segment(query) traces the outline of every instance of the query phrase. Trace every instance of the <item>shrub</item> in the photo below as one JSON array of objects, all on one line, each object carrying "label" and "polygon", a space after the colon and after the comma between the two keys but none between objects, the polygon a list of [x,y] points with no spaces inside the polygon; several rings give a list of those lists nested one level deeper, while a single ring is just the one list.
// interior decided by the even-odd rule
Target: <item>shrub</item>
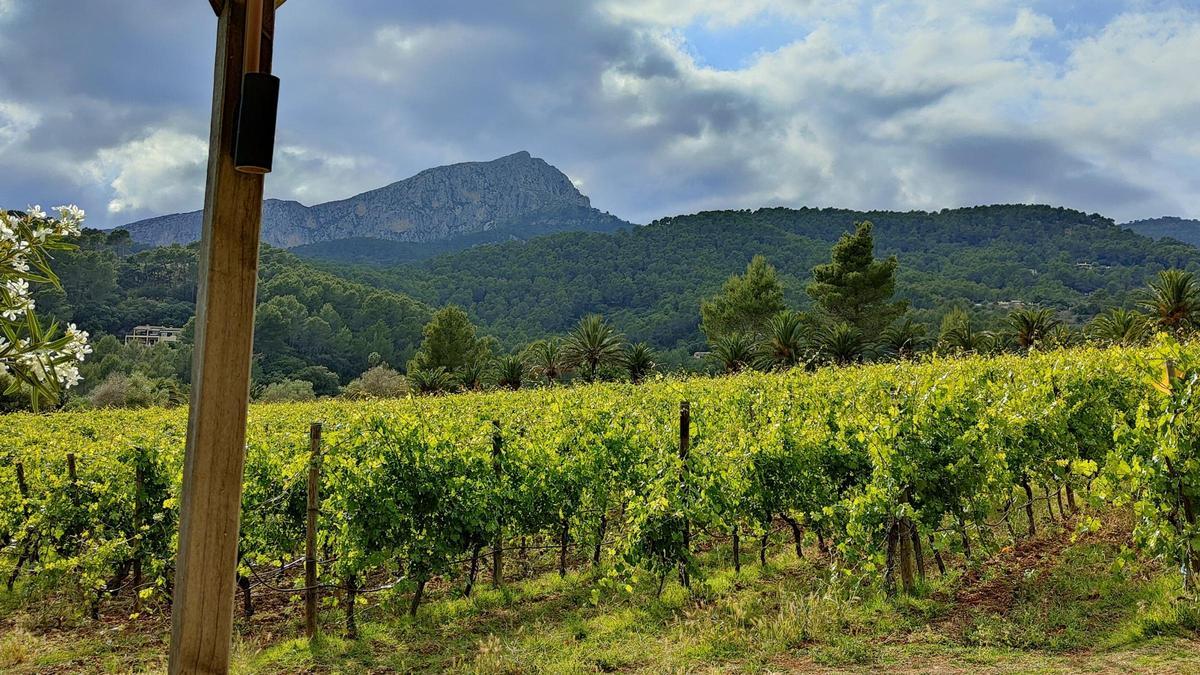
[{"label": "shrub", "polygon": [[258,396],[258,401],[269,403],[308,401],[315,400],[316,396],[312,382],[304,380],[296,380],[286,379],[279,382],[272,383],[266,386]]},{"label": "shrub", "polygon": [[174,398],[169,388],[163,388],[160,383],[140,373],[129,375],[117,372],[111,374],[102,382],[93,389],[89,396],[92,405],[99,408],[110,407],[147,407],[168,405]]},{"label": "shrub", "polygon": [[407,396],[409,389],[408,383],[405,377],[386,365],[379,365],[369,369],[358,378],[349,383],[343,390],[345,396],[353,398],[391,398]]}]

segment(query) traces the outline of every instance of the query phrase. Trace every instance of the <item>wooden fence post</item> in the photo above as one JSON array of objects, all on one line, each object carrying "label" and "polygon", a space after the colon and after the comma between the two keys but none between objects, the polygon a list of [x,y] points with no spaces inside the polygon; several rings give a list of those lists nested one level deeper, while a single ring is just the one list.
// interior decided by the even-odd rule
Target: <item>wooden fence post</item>
[{"label": "wooden fence post", "polygon": [[139,592],[143,582],[143,570],[142,549],[144,513],[143,495],[145,478],[143,465],[144,457],[144,451],[137,448],[137,459],[135,465],[135,493],[133,522],[135,534],[133,566],[134,611],[141,611],[141,598]]},{"label": "wooden fence post", "polygon": [[680,580],[683,585],[690,589],[690,578],[688,572],[688,562],[686,558],[690,555],[690,523],[688,517],[689,500],[687,495],[688,485],[688,459],[690,451],[690,403],[686,400],[680,402],[679,417],[679,431],[680,435],[679,448],[679,457],[681,461],[680,490],[683,503],[684,520],[682,536],[685,559],[681,562],[680,573]]},{"label": "wooden fence post", "polygon": [[[6,582],[6,589],[11,592],[25,562],[37,552],[33,548],[33,541],[27,537],[22,546],[16,563]],[[22,499],[22,513],[27,520],[31,514],[28,503],[29,491],[23,464],[20,460],[15,462],[16,479],[19,492]],[[26,523],[21,527],[27,527]]]},{"label": "wooden fence post", "polygon": [[80,506],[80,498],[77,484],[78,482],[76,458],[74,453],[68,452],[66,457],[67,463],[67,470],[69,482],[68,487],[68,495],[73,506],[77,508]]},{"label": "wooden fence post", "polygon": [[[15,462],[16,478],[19,492],[23,500],[27,501],[29,497],[29,493],[28,484],[27,485],[23,462],[19,461]],[[24,512],[28,515],[28,506],[26,503],[23,507]]]},{"label": "wooden fence post", "polygon": [[[276,0],[227,0],[213,4],[219,7],[214,64],[214,85],[203,221],[198,252],[198,275],[194,347],[188,426],[179,513],[180,529],[172,606],[172,630],[168,673],[223,673],[229,670],[242,486],[264,180],[262,175],[238,172],[233,159],[243,76],[244,72],[271,72]],[[257,43],[258,65],[245,63],[246,42]]]},{"label": "wooden fence post", "polygon": [[310,639],[315,635],[317,628],[318,591],[317,586],[317,522],[319,511],[319,473],[320,469],[322,424],[314,421],[310,426],[310,457],[308,473],[305,563],[305,620],[306,634]]},{"label": "wooden fence post", "polygon": [[[493,547],[493,560],[492,581],[494,586],[500,586],[503,582],[503,522],[499,521],[496,536]],[[500,422],[493,419],[492,452],[492,461],[498,485],[500,484],[502,477],[501,457],[503,441]]]}]

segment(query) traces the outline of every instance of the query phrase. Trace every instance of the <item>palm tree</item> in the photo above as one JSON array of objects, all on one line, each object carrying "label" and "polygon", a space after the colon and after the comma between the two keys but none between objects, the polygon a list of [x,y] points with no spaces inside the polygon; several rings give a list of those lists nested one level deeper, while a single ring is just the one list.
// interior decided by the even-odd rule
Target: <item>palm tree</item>
[{"label": "palm tree", "polygon": [[515,391],[521,388],[527,368],[523,360],[518,355],[506,355],[496,360],[493,367],[496,384],[500,387],[510,389]]},{"label": "palm tree", "polygon": [[844,322],[840,322],[823,327],[818,333],[815,340],[818,352],[824,360],[837,365],[847,365],[853,363],[861,362],[869,353],[869,345],[861,331],[854,326]]},{"label": "palm tree", "polygon": [[1029,350],[1046,341],[1054,329],[1061,323],[1054,315],[1052,310],[1045,308],[1022,308],[1014,311],[1008,316],[1008,323],[1012,330],[1015,342],[1018,347],[1025,350]]},{"label": "palm tree", "polygon": [[625,339],[614,327],[597,314],[585,316],[566,337],[564,344],[564,356],[568,364],[582,369],[584,380],[588,382],[594,382],[601,368],[607,366],[620,363],[623,355]]},{"label": "palm tree", "polygon": [[556,337],[535,342],[528,347],[524,355],[531,372],[536,376],[545,379],[547,385],[553,384],[566,374],[569,369],[562,340]]},{"label": "palm tree", "polygon": [[809,332],[805,322],[805,316],[798,312],[785,310],[774,315],[766,324],[762,343],[759,348],[761,365],[764,369],[790,369],[804,362],[809,341]]},{"label": "palm tree", "polygon": [[1081,340],[1081,333],[1075,330],[1069,325],[1065,323],[1058,323],[1050,332],[1046,338],[1046,344],[1055,347],[1062,348],[1072,346],[1078,344]]},{"label": "palm tree", "polygon": [[720,364],[726,373],[736,373],[748,367],[754,362],[756,354],[754,341],[750,336],[740,333],[730,333],[717,338],[712,344],[711,358]]},{"label": "palm tree", "polygon": [[1200,308],[1200,287],[1192,273],[1174,269],[1161,271],[1156,279],[1151,281],[1140,303],[1148,312],[1153,322],[1165,330],[1178,334],[1191,327],[1196,321]]},{"label": "palm tree", "polygon": [[477,391],[483,388],[483,384],[489,367],[488,361],[481,357],[477,357],[468,360],[459,368],[456,374],[459,384],[465,389],[471,391]]},{"label": "palm tree", "polygon": [[1148,337],[1151,331],[1151,323],[1147,316],[1135,311],[1118,308],[1112,308],[1094,318],[1087,328],[1088,335],[1096,340],[1119,346],[1129,346],[1141,343]]},{"label": "palm tree", "polygon": [[901,359],[912,359],[917,352],[927,347],[929,341],[926,335],[926,325],[915,322],[911,317],[905,317],[886,328],[880,335],[880,346],[883,351]]},{"label": "palm tree", "polygon": [[971,316],[965,311],[959,308],[955,308],[943,319],[939,339],[939,343],[942,348],[950,351],[963,352],[983,352],[991,348],[994,343],[994,336],[989,332],[976,329]]},{"label": "palm tree", "polygon": [[639,383],[648,375],[656,369],[655,355],[652,348],[646,342],[640,342],[631,346],[625,353],[624,362],[632,382]]},{"label": "palm tree", "polygon": [[420,394],[435,394],[448,392],[454,389],[454,376],[443,367],[439,366],[432,369],[414,369],[409,371],[407,376],[410,386]]}]

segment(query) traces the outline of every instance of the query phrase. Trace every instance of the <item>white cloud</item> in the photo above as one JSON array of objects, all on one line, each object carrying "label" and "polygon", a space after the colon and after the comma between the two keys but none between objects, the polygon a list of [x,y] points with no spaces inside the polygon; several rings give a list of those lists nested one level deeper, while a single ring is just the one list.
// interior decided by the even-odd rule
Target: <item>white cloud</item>
[{"label": "white cloud", "polygon": [[1012,37],[1020,39],[1031,39],[1048,38],[1054,36],[1057,30],[1053,20],[1049,17],[1035,12],[1028,8],[1020,8],[1010,31]]},{"label": "white cloud", "polygon": [[142,137],[111,148],[100,150],[92,161],[86,163],[83,168],[86,176],[109,185],[113,196],[107,206],[109,214],[142,213],[164,213],[179,210],[196,208],[203,200],[208,140],[196,135],[166,128],[153,129]]},{"label": "white cloud", "polygon": [[[0,100],[0,153],[9,147],[26,141],[30,134],[39,124],[41,117],[36,111],[29,107],[18,103]],[[0,5],[1,11],[4,5]]]},{"label": "white cloud", "polygon": [[[1195,13],[1121,15],[1096,36],[1069,45],[1067,64],[1057,64],[1031,51],[1031,42],[1057,35],[1053,19],[999,0],[877,2],[867,23],[824,22],[807,35],[737,71],[716,71],[697,65],[683,47],[669,40],[657,40],[660,48],[671,53],[678,77],[644,77],[619,67],[606,71],[602,79],[605,94],[622,105],[628,128],[657,124],[665,128],[698,111],[695,96],[708,93],[742,109],[736,124],[716,124],[716,115],[681,133],[663,138],[653,160],[709,187],[705,172],[727,167],[726,181],[710,180],[715,189],[697,189],[671,210],[756,205],[771,201],[852,207],[931,208],[1003,201],[1045,201],[1107,212],[1119,219],[1185,204],[1196,214],[1196,172],[1194,161],[1185,173],[1191,189],[1180,180],[1150,178],[1163,170],[1154,166],[1154,148],[1165,141],[1175,148],[1195,148],[1193,139],[1200,133],[1200,91],[1188,83],[1200,69],[1200,22]],[[1163,163],[1178,172],[1179,160]]]},{"label": "white cloud", "polygon": [[792,19],[810,18],[818,13],[826,15],[848,13],[854,11],[858,3],[851,0],[842,0],[836,3],[821,3],[816,0],[606,0],[600,3],[601,9],[618,20],[669,27],[679,27],[701,22],[713,28],[736,26],[750,20],[766,15]]},{"label": "white cloud", "polygon": [[[290,5],[276,49],[276,70],[283,78],[276,170],[267,180],[267,195],[310,203],[349,196],[438,164],[496,157],[526,148],[585,184],[594,204],[637,222],[703,208],[738,208],[775,204],[910,209],[1039,199],[1125,219],[1163,214],[1200,215],[1200,92],[1191,81],[1200,69],[1200,12],[1182,0],[953,0],[585,0],[553,3],[476,0],[448,3],[360,0]],[[200,86],[211,72],[211,50],[156,48],[189,76],[167,78],[154,87],[121,79],[136,51],[120,28],[99,48],[89,43],[87,60],[40,50],[38,39],[61,20],[27,2],[2,33],[28,56],[24,66],[0,71],[0,200],[22,201],[48,181],[96,195],[96,212],[108,201],[126,217],[200,208],[205,142],[195,133],[207,115],[207,92]],[[700,51],[727,48],[751,59],[709,58]],[[71,90],[47,92],[64,72]],[[758,35],[769,33],[770,49],[753,50]],[[742,64],[729,70],[706,67],[709,62]]]},{"label": "white cloud", "polygon": [[344,198],[360,191],[364,185],[377,187],[393,180],[375,159],[327,152],[311,147],[300,145],[277,145],[275,153],[274,170],[266,179],[266,192],[272,197],[295,200],[308,205]]}]

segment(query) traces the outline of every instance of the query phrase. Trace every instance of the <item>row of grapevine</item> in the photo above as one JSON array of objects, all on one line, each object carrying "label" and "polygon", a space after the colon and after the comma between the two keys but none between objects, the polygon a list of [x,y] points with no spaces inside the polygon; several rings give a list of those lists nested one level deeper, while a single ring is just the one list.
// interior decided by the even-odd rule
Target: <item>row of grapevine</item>
[{"label": "row of grapevine", "polygon": [[[864,576],[911,586],[925,545],[966,555],[997,519],[1010,524],[1022,510],[1032,532],[1035,493],[1134,504],[1140,545],[1196,570],[1200,530],[1192,500],[1200,499],[1200,459],[1191,444],[1200,421],[1191,373],[1200,372],[1200,353],[1166,340],[1156,350],[1064,350],[1019,357],[943,359],[845,369],[590,386],[361,403],[339,401],[253,406],[249,421],[239,556],[244,589],[270,567],[286,567],[304,551],[309,421],[324,421],[319,530],[321,585],[355,591],[384,579],[414,591],[413,609],[430,578],[468,575],[472,584],[482,558],[499,559],[521,541],[556,547],[564,569],[569,553],[610,563],[616,576],[642,569],[663,581],[676,572],[684,582],[696,573],[692,552],[707,537],[762,535],[777,522],[789,524],[798,552],[809,531],[832,563]],[[7,416],[0,420],[0,569],[30,592],[68,586],[90,607],[107,594],[130,588],[143,597],[170,591],[186,411],[153,409]],[[1169,357],[1178,373],[1159,393],[1145,384]],[[687,401],[689,427],[680,434],[680,403]]]}]

